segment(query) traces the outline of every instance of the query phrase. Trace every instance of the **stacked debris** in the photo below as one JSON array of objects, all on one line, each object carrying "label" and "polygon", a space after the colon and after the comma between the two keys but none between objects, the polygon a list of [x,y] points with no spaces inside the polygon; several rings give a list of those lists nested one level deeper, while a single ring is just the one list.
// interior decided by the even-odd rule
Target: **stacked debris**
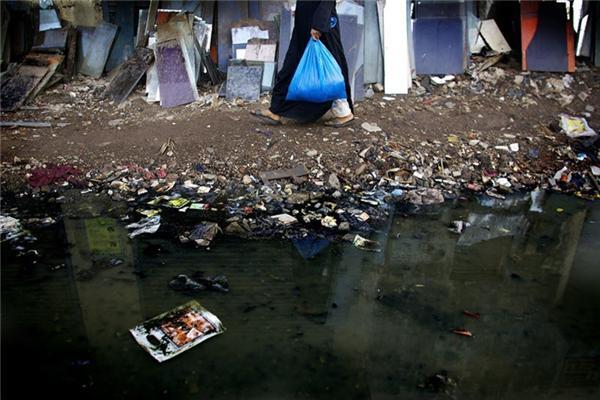
[{"label": "stacked debris", "polygon": [[[192,13],[180,10],[157,10],[158,1],[152,1],[149,9],[140,9],[136,37],[133,31],[133,6],[129,4],[116,4],[114,12],[105,13],[105,21],[99,21],[92,26],[73,26],[71,22],[61,21],[54,8],[39,8],[40,22],[31,51],[19,64],[13,64],[2,76],[1,111],[15,111],[44,91],[62,80],[68,81],[77,73],[97,79],[108,71],[110,80],[102,95],[116,104],[124,102],[142,79],[146,75],[147,101],[152,102],[160,101],[161,106],[171,107],[199,100],[197,85],[205,75],[213,85],[220,83],[222,78],[209,55],[213,26]],[[45,2],[44,6],[52,6],[52,2]],[[61,9],[63,18],[66,11]],[[107,21],[120,22],[119,25]]]},{"label": "stacked debris", "polygon": [[210,39],[210,26],[201,19],[191,14],[168,10],[158,10],[156,17],[156,32],[149,31],[148,46],[154,50],[155,61],[148,72],[146,82],[147,101],[152,102],[160,101],[160,105],[164,107],[171,107],[190,103],[199,100],[197,85],[202,69],[206,70],[212,80],[218,83],[219,78],[211,59],[207,55],[207,44]]},{"label": "stacked debris", "polygon": [[244,20],[234,24],[231,30],[233,58],[229,60],[227,72],[227,79],[225,95],[228,100],[240,99],[244,101],[257,101],[262,92],[271,90],[274,84],[275,73],[277,69],[276,57],[277,49],[277,40],[276,42],[277,29],[274,22],[254,20]]},{"label": "stacked debris", "polygon": [[3,76],[2,89],[0,98],[2,111],[14,111],[34,98],[48,88],[54,85],[64,78],[72,76],[75,63],[75,51],[76,36],[73,30],[69,28],[38,31],[35,43],[30,53],[26,55],[22,63],[10,69]]}]

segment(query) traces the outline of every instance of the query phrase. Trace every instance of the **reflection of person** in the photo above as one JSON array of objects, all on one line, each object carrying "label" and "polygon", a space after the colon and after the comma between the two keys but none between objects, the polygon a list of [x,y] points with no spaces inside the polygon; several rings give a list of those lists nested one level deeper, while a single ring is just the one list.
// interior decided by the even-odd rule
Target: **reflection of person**
[{"label": "reflection of person", "polygon": [[[268,110],[253,111],[252,114],[264,121],[273,124],[279,124],[282,116],[302,122],[312,122],[318,120],[330,109],[335,117],[332,121],[327,121],[326,125],[339,127],[349,123],[354,119],[348,75],[348,69],[341,42],[338,19],[335,7],[335,0],[297,0],[295,14],[295,24],[290,43],[283,66],[277,75],[272,95],[271,105]],[[311,38],[322,42],[332,54],[340,66],[346,82],[347,99],[340,99],[323,103],[313,103],[298,101],[285,101],[288,88],[308,42]]]}]

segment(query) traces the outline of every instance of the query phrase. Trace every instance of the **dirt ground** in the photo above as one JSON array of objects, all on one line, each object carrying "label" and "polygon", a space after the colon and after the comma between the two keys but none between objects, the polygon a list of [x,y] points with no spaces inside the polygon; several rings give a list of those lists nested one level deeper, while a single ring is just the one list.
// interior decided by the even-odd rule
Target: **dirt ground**
[{"label": "dirt ground", "polygon": [[[52,122],[53,128],[3,128],[1,133],[3,176],[26,173],[27,168],[14,168],[29,163],[32,158],[40,162],[74,165],[84,171],[105,169],[132,163],[145,167],[164,166],[170,171],[182,171],[200,164],[209,171],[234,179],[240,179],[247,174],[256,176],[260,171],[305,164],[310,171],[337,172],[342,180],[352,181],[365,174],[371,179],[385,175],[388,168],[400,165],[385,159],[387,153],[399,150],[405,155],[401,167],[413,171],[426,166],[430,160],[445,160],[444,166],[459,171],[452,176],[464,178],[466,173],[485,168],[501,169],[493,159],[505,156],[493,146],[519,143],[519,150],[504,164],[505,172],[527,172],[550,175],[570,160],[565,149],[567,138],[557,127],[558,115],[564,113],[580,116],[587,111],[589,125],[598,129],[600,125],[597,110],[600,106],[600,70],[586,68],[570,76],[563,74],[522,73],[508,65],[499,65],[474,78],[468,75],[459,76],[451,83],[438,86],[430,85],[427,77],[421,78],[410,95],[390,97],[378,92],[355,106],[357,119],[352,126],[338,129],[326,127],[319,123],[301,125],[288,121],[282,126],[266,126],[249,114],[250,110],[268,106],[269,96],[264,96],[259,103],[245,104],[218,99],[215,88],[201,90],[201,102],[169,109],[144,102],[142,85],[124,104],[117,105],[101,100],[101,93],[107,81],[82,78],[55,86],[17,113],[2,113],[2,121],[26,120]],[[360,126],[365,122],[379,126],[381,131],[369,132]],[[175,144],[161,154],[161,146],[170,140]],[[473,146],[474,141],[489,143],[489,148]],[[362,151],[371,147],[376,150],[373,155]],[[536,148],[540,156],[527,157]],[[557,83],[565,81],[568,87],[556,87]],[[569,104],[562,100],[571,95]],[[478,162],[472,164],[474,153]],[[467,176],[465,182],[475,179]]]}]

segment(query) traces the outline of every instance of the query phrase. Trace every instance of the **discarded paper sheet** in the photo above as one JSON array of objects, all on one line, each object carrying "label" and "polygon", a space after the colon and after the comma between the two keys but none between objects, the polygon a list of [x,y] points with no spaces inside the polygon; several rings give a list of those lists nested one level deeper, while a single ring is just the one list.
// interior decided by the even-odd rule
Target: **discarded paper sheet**
[{"label": "discarded paper sheet", "polygon": [[204,308],[195,300],[159,315],[130,330],[136,341],[155,359],[159,362],[168,360],[210,338],[224,332],[225,328],[217,317]]}]

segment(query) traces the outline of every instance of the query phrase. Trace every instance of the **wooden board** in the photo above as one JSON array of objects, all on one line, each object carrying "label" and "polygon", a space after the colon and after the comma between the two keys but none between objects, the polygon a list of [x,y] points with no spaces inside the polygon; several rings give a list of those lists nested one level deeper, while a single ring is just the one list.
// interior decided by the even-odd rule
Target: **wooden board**
[{"label": "wooden board", "polygon": [[133,90],[152,63],[154,59],[154,55],[152,50],[147,48],[140,47],[135,50],[133,55],[123,64],[119,67],[116,74],[107,87],[103,95],[113,100],[119,104],[126,99]]},{"label": "wooden board", "polygon": [[297,178],[308,174],[307,168],[303,165],[299,165],[292,168],[260,172],[259,175],[263,182],[268,185],[270,180],[274,180],[288,178]]},{"label": "wooden board", "polygon": [[63,70],[64,75],[65,79],[70,80],[76,72],[77,52],[78,32],[74,27],[68,28],[67,42],[66,57],[65,64]]},{"label": "wooden board", "polygon": [[24,59],[28,64],[43,65],[47,65],[47,71],[43,78],[38,83],[27,97],[25,102],[28,102],[37,96],[42,91],[46,88],[51,79],[54,75],[56,71],[62,63],[64,59],[64,55],[52,54],[30,54]]},{"label": "wooden board", "polygon": [[48,72],[48,66],[39,66],[21,65],[18,69],[14,76],[10,78],[7,82],[2,85],[2,89],[0,92],[0,108],[3,112],[14,111],[20,107],[26,101],[28,97]]}]

